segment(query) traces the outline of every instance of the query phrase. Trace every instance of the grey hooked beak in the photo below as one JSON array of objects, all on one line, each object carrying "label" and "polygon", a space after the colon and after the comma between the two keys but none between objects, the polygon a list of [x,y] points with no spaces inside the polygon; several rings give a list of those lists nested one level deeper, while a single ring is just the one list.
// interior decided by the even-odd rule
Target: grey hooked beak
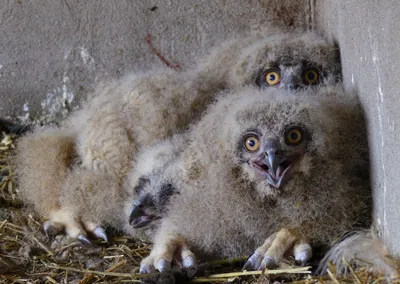
[{"label": "grey hooked beak", "polygon": [[299,88],[298,80],[294,74],[292,74],[287,77],[288,78],[283,79],[281,83],[285,89],[290,90],[288,91],[293,91]]},{"label": "grey hooked beak", "polygon": [[262,173],[265,177],[268,183],[273,187],[278,188],[284,185],[290,174],[291,170],[296,162],[300,156],[297,154],[290,154],[284,151],[280,147],[279,140],[274,138],[266,140],[262,156],[259,156],[250,162],[253,168]]},{"label": "grey hooked beak", "polygon": [[267,181],[273,186],[277,188],[279,188],[282,184],[284,179],[283,178],[283,173],[281,164],[285,160],[284,153],[281,149],[273,148],[264,152],[265,157],[264,161],[266,166],[269,168],[268,172],[266,176],[267,177]]},{"label": "grey hooked beak", "polygon": [[269,168],[273,176],[273,177],[277,177],[277,175],[278,167],[283,160],[283,151],[282,151],[278,149],[271,149],[266,152],[264,152],[265,158],[265,162],[266,164]]},{"label": "grey hooked beak", "polygon": [[135,219],[144,215],[145,215],[141,208],[142,206],[141,201],[135,199],[130,209],[129,216],[129,223],[132,223]]},{"label": "grey hooked beak", "polygon": [[152,220],[156,218],[156,216],[150,214],[146,214],[144,210],[144,208],[148,206],[152,206],[153,201],[150,195],[149,194],[145,194],[145,195],[134,201],[130,209],[129,216],[129,223],[135,228],[140,228],[148,225]]}]

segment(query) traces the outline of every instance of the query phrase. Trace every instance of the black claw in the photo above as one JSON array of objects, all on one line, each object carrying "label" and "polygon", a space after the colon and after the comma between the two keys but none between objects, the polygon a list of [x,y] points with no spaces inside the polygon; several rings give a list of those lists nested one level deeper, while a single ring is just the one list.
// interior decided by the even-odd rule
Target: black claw
[{"label": "black claw", "polygon": [[196,275],[197,271],[197,267],[193,268],[190,268],[186,270],[186,273],[189,278],[192,278]]},{"label": "black claw", "polygon": [[82,244],[87,245],[93,246],[92,242],[84,236],[82,235],[78,235],[77,239],[82,243]]},{"label": "black claw", "polygon": [[256,252],[252,255],[251,255],[244,265],[242,269],[243,270],[248,270],[246,271],[253,270],[254,270],[258,268],[261,262],[261,258],[262,258],[261,254],[257,252]]},{"label": "black claw", "polygon": [[242,268],[242,270],[249,271],[249,270],[253,270],[253,265],[251,261],[249,260],[247,261],[246,262]]},{"label": "black claw", "polygon": [[269,269],[273,269],[276,265],[276,263],[274,259],[275,258],[273,258],[269,256],[265,256],[259,268],[257,269],[260,270],[261,270],[265,268]]},{"label": "black claw", "polygon": [[307,265],[309,259],[305,259],[303,260],[295,260],[295,263],[298,265],[303,267]]},{"label": "black claw", "polygon": [[108,243],[108,239],[104,229],[101,227],[96,227],[93,231],[93,233],[96,237],[101,239],[105,241],[107,243]]},{"label": "black claw", "polygon": [[154,266],[150,265],[149,266],[147,265],[141,264],[140,266],[139,273],[142,274],[147,274],[154,273],[155,271],[155,270]]},{"label": "black claw", "polygon": [[49,221],[46,221],[43,225],[43,227],[45,234],[48,238],[50,238],[51,232],[51,226]]},{"label": "black claw", "polygon": [[171,268],[171,263],[168,261],[164,259],[160,260],[157,264],[157,269],[161,272],[165,272],[170,270]]},{"label": "black claw", "polygon": [[59,232],[60,234],[61,228],[54,226],[49,220],[43,223],[43,229],[45,234],[47,238],[54,238]]}]

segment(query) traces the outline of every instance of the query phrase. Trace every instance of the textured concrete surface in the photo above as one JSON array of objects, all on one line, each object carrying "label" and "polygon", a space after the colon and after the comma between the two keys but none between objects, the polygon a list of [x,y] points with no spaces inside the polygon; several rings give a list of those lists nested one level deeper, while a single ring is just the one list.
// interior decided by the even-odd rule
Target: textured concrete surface
[{"label": "textured concrete surface", "polygon": [[400,90],[398,86],[400,79],[400,32],[398,19],[400,18],[400,2],[387,0],[378,1],[352,0],[325,0],[317,2],[317,23],[319,27],[330,32],[337,40],[341,49],[341,56],[345,88],[358,92],[364,106],[369,124],[369,135],[372,170],[372,180],[374,192],[376,224],[383,239],[396,254],[400,256],[400,176],[399,172],[400,164]]},{"label": "textured concrete surface", "polygon": [[306,27],[310,21],[308,0],[293,1],[289,0],[278,1],[272,0],[216,0],[212,1],[204,0],[193,1],[179,0],[158,1],[152,0],[89,0],[85,1],[73,0],[44,1],[38,0],[3,1],[0,7],[0,115],[29,115],[36,117],[43,115],[49,120],[64,114],[89,92],[95,83],[104,78],[111,77],[118,77],[132,70],[145,69],[163,64],[145,41],[146,34],[150,34],[154,45],[167,59],[184,67],[193,62],[213,45],[235,34],[270,23],[281,25]]}]

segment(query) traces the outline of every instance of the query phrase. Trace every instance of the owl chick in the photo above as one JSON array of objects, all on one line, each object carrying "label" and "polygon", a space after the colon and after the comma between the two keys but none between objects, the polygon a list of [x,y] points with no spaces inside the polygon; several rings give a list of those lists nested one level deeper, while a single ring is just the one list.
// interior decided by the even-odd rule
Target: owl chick
[{"label": "owl chick", "polygon": [[231,88],[235,86],[246,85],[256,85],[263,88],[272,86],[280,88],[295,89],[324,84],[331,84],[341,80],[341,69],[339,49],[334,43],[312,32],[300,33],[288,31],[284,32],[271,30],[232,39],[213,49],[209,55],[203,58],[196,67],[198,76],[203,83],[216,85],[221,89]]},{"label": "owl chick", "polygon": [[[254,252],[245,265],[246,269],[258,269],[263,266],[271,267],[279,262],[283,255],[292,249],[295,258],[306,262],[311,255],[309,244],[328,244],[336,237],[357,224],[365,209],[365,201],[369,196],[368,191],[352,170],[355,165],[351,159],[366,147],[360,110],[356,97],[342,92],[340,88],[322,88],[315,91],[310,90],[300,91],[294,96],[286,96],[283,90],[270,89],[266,90],[246,89],[241,92],[222,94],[197,125],[193,126],[187,137],[171,140],[170,145],[175,145],[181,154],[172,161],[169,157],[158,154],[150,155],[151,151],[160,152],[157,145],[142,157],[162,157],[159,161],[149,160],[149,165],[156,165],[154,170],[134,167],[128,179],[131,188],[139,185],[144,173],[151,188],[163,188],[166,184],[180,192],[169,197],[166,210],[156,230],[153,249],[148,257],[143,260],[140,272],[145,273],[168,270],[173,259],[192,270],[196,265],[196,258],[193,252],[222,257],[240,256]],[[133,220],[129,216],[132,212],[126,204],[126,223]]]},{"label": "owl chick", "polygon": [[[45,226],[47,230],[50,226],[65,228],[69,236],[86,240],[86,230],[105,239],[98,215],[90,214],[98,211],[93,210],[84,216],[79,215],[80,208],[78,199],[71,200],[65,196],[76,196],[88,190],[97,192],[99,196],[107,195],[101,191],[117,196],[120,191],[120,187],[131,168],[131,162],[138,150],[186,129],[189,124],[198,120],[219,89],[233,87],[243,84],[257,84],[262,87],[269,85],[273,86],[293,88],[330,82],[329,78],[336,77],[339,70],[339,64],[336,47],[319,37],[310,33],[297,35],[281,34],[251,37],[250,44],[242,47],[239,40],[226,44],[220,51],[216,51],[198,67],[182,72],[177,72],[169,69],[153,71],[140,75],[130,75],[118,80],[101,84],[87,104],[79,111],[73,113],[63,126],[45,144],[39,142],[48,138],[46,131],[37,130],[21,139],[21,145],[17,154],[17,167],[20,178],[20,190],[26,203],[33,203],[37,211],[49,219]],[[36,165],[50,165],[49,160],[54,161],[69,154],[63,151],[65,145],[72,145],[74,156],[69,164],[64,163],[68,158],[60,160],[60,166],[45,167]],[[261,77],[276,82],[263,84]],[[143,194],[139,199],[146,201],[147,192],[142,190]],[[296,76],[302,76],[302,83],[293,81]],[[152,217],[140,215],[141,219],[153,220]],[[48,198],[36,198],[40,196],[47,196]],[[24,159],[27,155],[33,159]],[[275,68],[273,72],[269,68]]]}]

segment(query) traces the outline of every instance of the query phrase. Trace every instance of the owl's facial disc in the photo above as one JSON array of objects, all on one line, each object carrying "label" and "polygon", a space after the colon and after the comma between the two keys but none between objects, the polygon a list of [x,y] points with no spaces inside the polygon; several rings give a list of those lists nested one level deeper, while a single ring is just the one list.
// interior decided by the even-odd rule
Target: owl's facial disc
[{"label": "owl's facial disc", "polygon": [[252,156],[247,162],[255,172],[256,176],[266,178],[267,183],[273,187],[278,188],[282,187],[290,177],[294,167],[306,153],[306,146],[309,139],[308,132],[300,125],[289,125],[283,129],[281,133],[282,137],[276,136],[270,136],[263,139],[259,131],[253,130],[246,134],[243,141],[244,149]]}]

